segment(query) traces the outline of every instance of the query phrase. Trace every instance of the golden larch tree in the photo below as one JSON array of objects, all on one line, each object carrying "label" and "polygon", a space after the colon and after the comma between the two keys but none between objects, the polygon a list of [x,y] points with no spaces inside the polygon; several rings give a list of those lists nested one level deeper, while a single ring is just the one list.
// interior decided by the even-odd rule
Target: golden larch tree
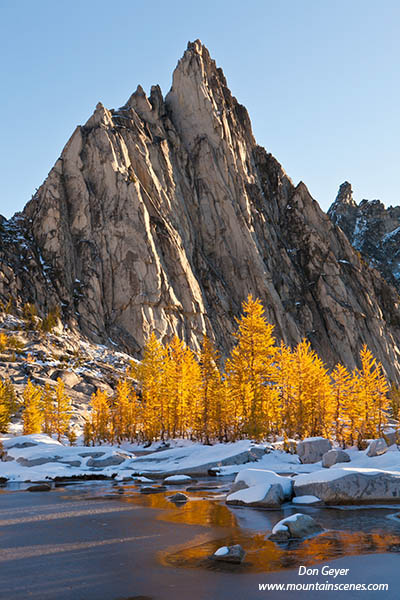
[{"label": "golden larch tree", "polygon": [[365,345],[360,353],[361,364],[361,368],[355,372],[354,398],[360,417],[357,440],[358,446],[364,439],[379,437],[382,433],[384,427],[387,423],[387,418],[390,402],[388,395],[389,387],[383,372],[382,366],[373,356],[370,350]]},{"label": "golden larch tree", "polygon": [[196,436],[208,445],[213,437],[221,440],[223,436],[223,430],[222,413],[225,396],[219,368],[219,355],[210,339],[204,335],[202,346],[198,356],[199,360],[200,372],[199,410],[197,415]]},{"label": "golden larch tree", "polygon": [[141,424],[141,420],[140,409],[137,397],[135,391],[131,382],[124,378],[118,382],[113,402],[112,412],[113,430],[115,439],[119,443],[125,439],[133,441],[138,437]]},{"label": "golden larch tree", "polygon": [[164,393],[165,383],[165,373],[167,358],[167,351],[158,340],[154,332],[147,339],[141,363],[135,365],[132,374],[138,381],[141,390],[141,394],[143,417],[143,433],[146,440],[151,441],[165,438],[168,427],[167,419],[168,401]]},{"label": "golden larch tree", "polygon": [[266,435],[275,429],[276,425],[273,421],[275,417],[277,401],[277,390],[273,385],[277,377],[277,368],[275,359],[277,350],[273,336],[273,325],[269,324],[264,315],[264,309],[259,299],[254,300],[250,294],[248,298],[243,304],[243,314],[240,320],[237,320],[239,330],[235,333],[236,345],[226,363],[226,370],[229,389],[234,402],[240,412],[236,417],[239,421],[237,428],[241,435],[246,435],[259,439]]},{"label": "golden larch tree", "polygon": [[16,393],[14,387],[9,379],[0,379],[0,432],[6,433],[7,431],[11,416],[15,413],[18,407],[18,402]]},{"label": "golden larch tree", "polygon": [[337,442],[344,448],[349,437],[349,434],[354,426],[355,422],[355,415],[351,405],[353,398],[353,381],[351,373],[339,362],[331,373],[332,388],[333,408],[332,432],[335,437]]},{"label": "golden larch tree", "polygon": [[71,412],[71,401],[68,395],[66,394],[64,382],[58,377],[56,387],[54,392],[53,411],[53,417],[54,431],[57,435],[57,440],[60,441],[62,436],[67,433],[69,427]]},{"label": "golden larch tree", "polygon": [[38,433],[41,433],[42,419],[40,408],[42,393],[42,389],[33,384],[29,378],[23,393],[24,404],[24,408],[22,416],[23,420],[23,435]]},{"label": "golden larch tree", "polygon": [[110,399],[106,391],[99,389],[92,395],[90,404],[91,406],[90,420],[87,428],[86,435],[95,443],[100,443],[103,441],[109,441],[113,434],[112,430],[111,421]]}]

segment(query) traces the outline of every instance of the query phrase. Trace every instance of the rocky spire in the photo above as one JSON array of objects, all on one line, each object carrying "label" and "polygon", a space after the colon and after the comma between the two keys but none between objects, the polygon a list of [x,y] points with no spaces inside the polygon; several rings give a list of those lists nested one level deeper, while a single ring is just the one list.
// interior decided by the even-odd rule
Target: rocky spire
[{"label": "rocky spire", "polygon": [[172,121],[179,131],[188,149],[192,150],[201,137],[206,136],[214,148],[218,147],[222,140],[232,144],[232,131],[236,132],[250,146],[255,144],[251,128],[251,123],[246,109],[238,103],[229,90],[222,69],[217,68],[215,61],[211,59],[208,49],[198,40],[188,43],[187,49],[174,71],[172,87],[166,98],[166,104],[170,112]]},{"label": "rocky spire", "polygon": [[340,185],[336,199],[334,203],[342,204],[346,204],[352,206],[357,206],[353,198],[353,192],[351,184],[346,181]]},{"label": "rocky spire", "polygon": [[353,198],[353,193],[351,184],[347,181],[346,181],[340,185],[335,201],[328,210],[328,215],[332,221],[342,229],[350,240],[352,239],[358,215],[358,207]]},{"label": "rocky spire", "polygon": [[[26,254],[35,265],[17,264],[13,257],[25,256],[16,230],[4,223],[0,235],[0,263],[0,289],[0,300],[19,293],[21,301],[36,301],[40,310],[62,305],[65,320],[93,340],[115,344],[139,357],[148,333],[154,331],[159,338],[167,340],[177,333],[193,348],[198,348],[205,332],[214,339],[223,355],[230,351],[241,304],[250,293],[261,299],[277,338],[294,345],[305,336],[330,367],[339,361],[353,368],[364,342],[384,365],[390,377],[400,381],[400,323],[398,317],[399,295],[377,273],[362,262],[341,229],[334,227],[303,184],[294,186],[276,159],[255,144],[247,112],[230,93],[223,74],[199,40],[189,44],[174,73],[172,89],[164,101],[159,87],[152,87],[149,99],[139,86],[126,105],[111,111],[100,105],[86,124],[76,129],[48,177],[24,210],[23,221],[28,229],[24,238],[30,241]],[[338,206],[358,210],[351,202],[351,186],[342,186]]]}]

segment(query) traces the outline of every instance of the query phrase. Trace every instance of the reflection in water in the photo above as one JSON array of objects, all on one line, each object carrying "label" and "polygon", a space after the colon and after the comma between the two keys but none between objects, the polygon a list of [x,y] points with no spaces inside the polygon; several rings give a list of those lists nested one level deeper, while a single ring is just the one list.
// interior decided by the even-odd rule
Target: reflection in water
[{"label": "reflection in water", "polygon": [[[315,518],[328,530],[317,536],[303,540],[293,540],[280,544],[269,541],[267,536],[273,524],[282,518],[282,511],[231,510],[219,498],[208,493],[206,499],[203,493],[191,493],[189,502],[180,506],[176,506],[168,500],[169,491],[163,494],[125,497],[124,500],[160,510],[157,518],[169,522],[192,525],[202,525],[212,529],[209,535],[197,536],[192,541],[189,547],[171,547],[164,551],[158,553],[158,559],[164,566],[185,567],[204,567],[209,569],[238,572],[247,571],[262,572],[293,568],[303,565],[312,565],[319,562],[336,559],[343,556],[389,552],[400,545],[400,531],[390,526],[380,510],[363,511],[361,516],[353,511],[346,514],[333,509],[321,509],[308,511],[302,506],[302,512],[316,513]],[[245,561],[240,567],[207,560],[222,545],[241,544],[246,551]],[[256,530],[242,525],[251,522],[252,515],[257,525]],[[339,524],[342,530],[336,531],[331,529]],[[291,513],[299,509],[289,509]],[[365,529],[361,531],[353,529]]]},{"label": "reflection in water", "polygon": [[154,494],[143,496],[138,496],[123,498],[127,501],[157,509],[168,509],[159,514],[158,519],[176,523],[183,523],[191,525],[202,525],[210,527],[224,527],[237,529],[238,528],[235,516],[225,505],[214,500],[209,499],[209,492],[204,500],[204,493],[190,493],[190,501],[178,506],[168,500],[168,496],[172,495],[176,491],[170,491],[163,494]]},{"label": "reflection in water", "polygon": [[264,535],[259,534],[253,535],[243,532],[230,535],[223,538],[176,551],[173,547],[159,553],[158,558],[163,565],[177,567],[205,567],[214,570],[232,571],[232,566],[208,561],[207,557],[213,554],[218,547],[225,545],[241,544],[246,551],[245,561],[239,569],[233,571],[262,572],[295,568],[302,564],[308,566],[324,561],[336,559],[342,556],[357,555],[368,553],[382,553],[392,551],[394,544],[400,540],[399,536],[377,533],[349,532],[337,531],[324,533],[311,539],[295,541],[280,545],[266,539]]},{"label": "reflection in water", "polygon": [[[155,519],[182,525],[204,526],[204,534],[198,534],[185,546],[172,546],[158,553],[158,559],[164,566],[202,568],[238,573],[243,572],[263,572],[294,568],[300,565],[310,566],[319,562],[331,560],[346,556],[400,551],[400,522],[388,517],[393,510],[374,508],[359,510],[337,510],[333,508],[297,507],[287,504],[280,510],[274,511],[227,507],[219,490],[188,491],[176,486],[163,493],[140,495],[140,484],[104,484],[95,486],[77,486],[73,495],[69,499],[99,500],[109,498],[143,507],[155,509]],[[298,511],[311,515],[326,529],[323,534],[304,540],[295,540],[279,544],[269,541],[266,537],[277,521]],[[245,561],[240,565],[232,565],[207,560],[219,546],[241,544],[246,552]],[[178,506],[167,498],[178,491],[186,492],[191,500]]]}]

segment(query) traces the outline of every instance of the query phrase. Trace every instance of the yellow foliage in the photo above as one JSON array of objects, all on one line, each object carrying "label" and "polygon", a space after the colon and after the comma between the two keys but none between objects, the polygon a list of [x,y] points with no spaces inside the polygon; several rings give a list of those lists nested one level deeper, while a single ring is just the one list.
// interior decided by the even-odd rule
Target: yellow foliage
[{"label": "yellow foliage", "polygon": [[42,423],[42,416],[40,408],[43,393],[40,387],[34,385],[29,378],[23,393],[24,402],[23,419],[23,433],[24,435],[28,434],[41,433]]},{"label": "yellow foliage", "polygon": [[227,380],[235,420],[234,427],[234,437],[248,436],[260,439],[270,432],[276,429],[277,391],[273,385],[277,376],[277,367],[275,359],[277,350],[272,333],[274,327],[265,320],[263,306],[258,299],[254,300],[250,294],[243,306],[244,315],[238,322],[238,330],[235,335],[237,343],[226,363]]},{"label": "yellow foliage", "polygon": [[[322,435],[334,438],[343,446],[363,443],[365,439],[381,436],[388,419],[389,408],[397,418],[400,394],[392,390],[391,404],[388,395],[388,385],[381,366],[365,346],[360,354],[360,369],[350,372],[340,364],[329,374],[324,364],[305,339],[293,349],[282,343],[277,347],[273,335],[273,326],[267,322],[261,302],[250,295],[243,305],[243,315],[237,322],[236,343],[222,372],[218,351],[205,335],[200,351],[196,354],[177,336],[164,346],[153,332],[147,340],[142,361],[131,365],[126,376],[119,381],[112,397],[100,389],[92,395],[90,414],[84,426],[84,443],[163,440],[167,438],[186,437],[208,444],[217,441],[232,441],[244,437],[256,439],[297,438]],[[70,401],[65,391],[63,382],[59,379],[54,390],[47,385],[43,391],[29,381],[24,392],[24,433],[45,432],[49,434],[68,435],[72,444],[75,438],[69,427]],[[11,412],[12,386],[0,381],[0,430],[6,428]],[[10,348],[10,338],[0,333],[0,349]],[[34,307],[26,304],[25,315],[35,320]]]}]

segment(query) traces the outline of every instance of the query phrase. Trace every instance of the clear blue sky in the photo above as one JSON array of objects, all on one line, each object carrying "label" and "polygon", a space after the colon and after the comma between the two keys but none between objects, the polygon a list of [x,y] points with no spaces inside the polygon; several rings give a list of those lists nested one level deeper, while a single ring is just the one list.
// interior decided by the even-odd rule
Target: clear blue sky
[{"label": "clear blue sky", "polygon": [[326,210],[335,197],[339,184],[348,179],[353,185],[356,200],[379,198],[387,205],[400,203],[398,184],[400,127],[399,112],[400,2],[395,0],[202,0],[196,3],[178,0],[117,0],[0,0],[1,127],[0,160],[0,213],[8,216],[21,209],[46,176],[76,126],[86,121],[99,100],[109,108],[121,106],[140,82],[147,92],[152,84],[159,83],[164,94],[169,90],[172,72],[188,41],[200,38],[224,71],[233,94],[248,108],[257,141],[275,155],[296,184],[301,179]]}]

